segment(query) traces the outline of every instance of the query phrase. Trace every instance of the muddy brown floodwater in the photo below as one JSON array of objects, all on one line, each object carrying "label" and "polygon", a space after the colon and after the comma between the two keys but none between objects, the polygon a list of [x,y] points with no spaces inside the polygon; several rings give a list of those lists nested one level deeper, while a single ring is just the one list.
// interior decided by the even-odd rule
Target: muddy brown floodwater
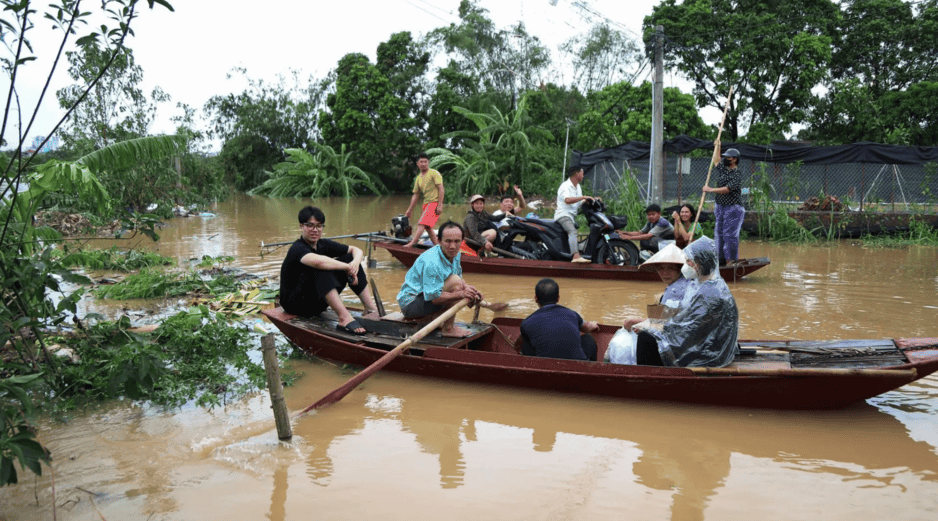
[{"label": "muddy brown floodwater", "polygon": [[[315,519],[319,520],[510,519],[514,520],[671,519],[857,519],[938,520],[938,379],[933,376],[840,412],[785,412],[604,399],[443,381],[379,372],[339,403],[295,421],[293,441],[278,443],[267,396],[260,393],[210,411],[192,408],[167,412],[123,402],[110,403],[64,422],[43,421],[39,437],[55,457],[40,479],[22,473],[20,484],[0,490],[0,520],[54,519],[63,520]],[[844,339],[938,336],[938,248],[867,249],[846,242],[820,246],[779,245],[744,241],[740,250],[745,257],[767,256],[773,264],[730,286],[741,311],[741,338]],[[237,197],[212,209],[217,217],[176,219],[163,228],[161,242],[146,246],[174,258],[232,255],[236,267],[275,277],[285,250],[261,257],[259,244],[287,241],[298,236],[296,213],[308,200]],[[561,302],[589,319],[612,324],[643,309],[662,288],[660,284],[560,279]],[[325,236],[388,229],[391,218],[406,209],[407,197],[316,200],[327,214]],[[289,409],[299,410],[342,383],[350,375],[329,364],[300,360],[289,364],[305,377],[286,390]],[[467,275],[489,300],[509,302],[508,316],[525,317],[534,310],[533,287],[538,279]],[[370,272],[390,310],[406,270],[381,249]],[[461,220],[466,208],[449,205],[445,213]]]}]

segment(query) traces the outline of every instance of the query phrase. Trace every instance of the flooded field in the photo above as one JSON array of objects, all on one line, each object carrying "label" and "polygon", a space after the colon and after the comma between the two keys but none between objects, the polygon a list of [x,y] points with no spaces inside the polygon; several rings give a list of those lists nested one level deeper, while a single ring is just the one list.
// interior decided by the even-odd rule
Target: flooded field
[{"label": "flooded field", "polygon": [[[938,518],[938,378],[933,376],[849,409],[829,412],[787,412],[614,400],[457,383],[379,372],[337,404],[295,421],[292,442],[278,442],[267,397],[261,393],[211,411],[191,408],[166,412],[118,401],[62,422],[44,421],[38,437],[54,454],[41,479],[22,473],[20,485],[0,489],[0,519],[225,520],[478,518],[584,520],[606,517],[652,519],[867,519],[922,520]],[[938,336],[938,248],[868,249],[846,242],[817,246],[781,245],[744,241],[740,249],[744,257],[769,257],[773,264],[730,286],[741,312],[741,339],[849,339]],[[163,228],[159,244],[140,244],[180,260],[207,255],[236,257],[233,266],[274,278],[286,249],[261,257],[259,244],[293,240],[298,234],[296,213],[308,200],[238,197],[211,209],[217,217],[176,219]],[[561,302],[591,320],[613,324],[640,312],[664,288],[658,283],[560,279]],[[316,200],[326,213],[326,236],[388,229],[392,217],[406,210],[408,197]],[[289,364],[304,377],[286,391],[289,409],[300,410],[342,383],[350,374],[332,365],[299,360]],[[533,290],[536,278],[467,275],[489,300],[510,303],[506,316],[524,317],[534,311]],[[406,269],[381,249],[371,272],[387,309],[392,310]],[[448,205],[444,214],[461,221],[466,207]]]}]

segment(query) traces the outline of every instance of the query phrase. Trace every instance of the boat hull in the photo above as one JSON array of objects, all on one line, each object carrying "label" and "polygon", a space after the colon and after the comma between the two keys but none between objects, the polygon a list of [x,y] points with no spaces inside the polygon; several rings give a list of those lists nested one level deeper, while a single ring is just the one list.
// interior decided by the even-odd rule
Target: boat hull
[{"label": "boat hull", "polygon": [[[639,266],[624,266],[583,263],[575,263],[564,261],[548,261],[494,257],[475,257],[463,255],[461,259],[462,272],[516,276],[618,280],[650,281],[659,282],[662,281],[654,270],[641,270]],[[728,282],[736,281],[770,264],[769,258],[742,259],[733,266],[722,267],[720,271],[722,277]],[[418,256],[426,250],[389,242],[373,242],[374,246],[386,249],[393,257],[408,267],[412,266]]]},{"label": "boat hull", "polygon": [[[522,356],[514,352],[518,342],[517,319],[496,319],[494,324],[460,345],[446,346],[419,344],[409,353],[396,358],[384,368],[401,373],[485,384],[505,385],[540,390],[578,393],[613,398],[662,400],[691,403],[765,408],[796,409],[830,409],[841,408],[894,389],[938,370],[938,338],[889,341],[903,362],[881,367],[895,370],[872,376],[866,373],[821,375],[806,371],[804,376],[783,371],[776,375],[745,376],[724,374],[700,374],[686,368],[632,366]],[[286,314],[280,308],[263,312],[293,343],[309,354],[339,363],[368,366],[386,354],[390,346],[371,347],[368,336],[351,339],[339,338],[325,328],[310,327],[308,321]],[[596,338],[603,352],[616,327],[603,325]],[[744,347],[758,342],[740,342]]]}]

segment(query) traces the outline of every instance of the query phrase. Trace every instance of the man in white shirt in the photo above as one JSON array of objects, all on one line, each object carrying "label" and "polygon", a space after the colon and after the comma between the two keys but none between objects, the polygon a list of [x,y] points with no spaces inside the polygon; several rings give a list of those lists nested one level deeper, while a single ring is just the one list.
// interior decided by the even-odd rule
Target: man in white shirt
[{"label": "man in white shirt", "polygon": [[593,197],[582,195],[582,189],[580,185],[584,177],[584,170],[579,166],[574,165],[567,170],[568,179],[561,184],[558,190],[556,207],[554,218],[568,234],[569,247],[573,257],[572,262],[581,263],[587,263],[591,261],[582,257],[578,251],[577,230],[575,221],[579,208],[583,201],[589,200],[593,201]]}]

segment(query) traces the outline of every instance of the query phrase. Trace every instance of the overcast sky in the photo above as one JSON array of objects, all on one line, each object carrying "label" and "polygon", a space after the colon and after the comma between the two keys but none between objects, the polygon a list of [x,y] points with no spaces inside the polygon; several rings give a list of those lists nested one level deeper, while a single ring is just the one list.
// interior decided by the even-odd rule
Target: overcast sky
[{"label": "overcast sky", "polygon": [[[302,77],[322,77],[347,53],[360,52],[374,59],[376,47],[396,32],[410,31],[416,38],[435,28],[458,22],[458,0],[370,0],[366,1],[274,0],[263,2],[244,0],[171,0],[175,13],[158,6],[152,12],[145,8],[133,25],[136,36],[128,40],[137,62],[143,69],[147,94],[156,84],[172,97],[172,102],[163,105],[150,133],[167,133],[175,131],[169,117],[179,114],[175,103],[182,102],[200,110],[212,95],[243,91],[244,84],[225,78],[234,66],[246,67],[249,77],[274,80],[277,74],[286,74],[291,68],[302,71]],[[642,21],[660,0],[480,0],[478,4],[489,11],[489,16],[499,29],[523,20],[529,34],[539,37],[550,50],[604,18],[633,38],[639,39]],[[35,97],[48,70],[48,62],[31,63],[28,83],[17,83],[24,106],[35,105]],[[39,23],[32,37],[37,53],[42,57],[53,56],[59,40],[50,32],[40,33],[50,24]],[[48,133],[60,113],[55,100],[47,96],[46,109],[30,132],[31,136]],[[55,79],[52,92],[70,83],[65,66],[60,65],[61,73]],[[4,97],[9,85],[5,82],[2,86]],[[665,86],[673,86],[669,76]],[[560,83],[558,78],[543,78]]]}]

